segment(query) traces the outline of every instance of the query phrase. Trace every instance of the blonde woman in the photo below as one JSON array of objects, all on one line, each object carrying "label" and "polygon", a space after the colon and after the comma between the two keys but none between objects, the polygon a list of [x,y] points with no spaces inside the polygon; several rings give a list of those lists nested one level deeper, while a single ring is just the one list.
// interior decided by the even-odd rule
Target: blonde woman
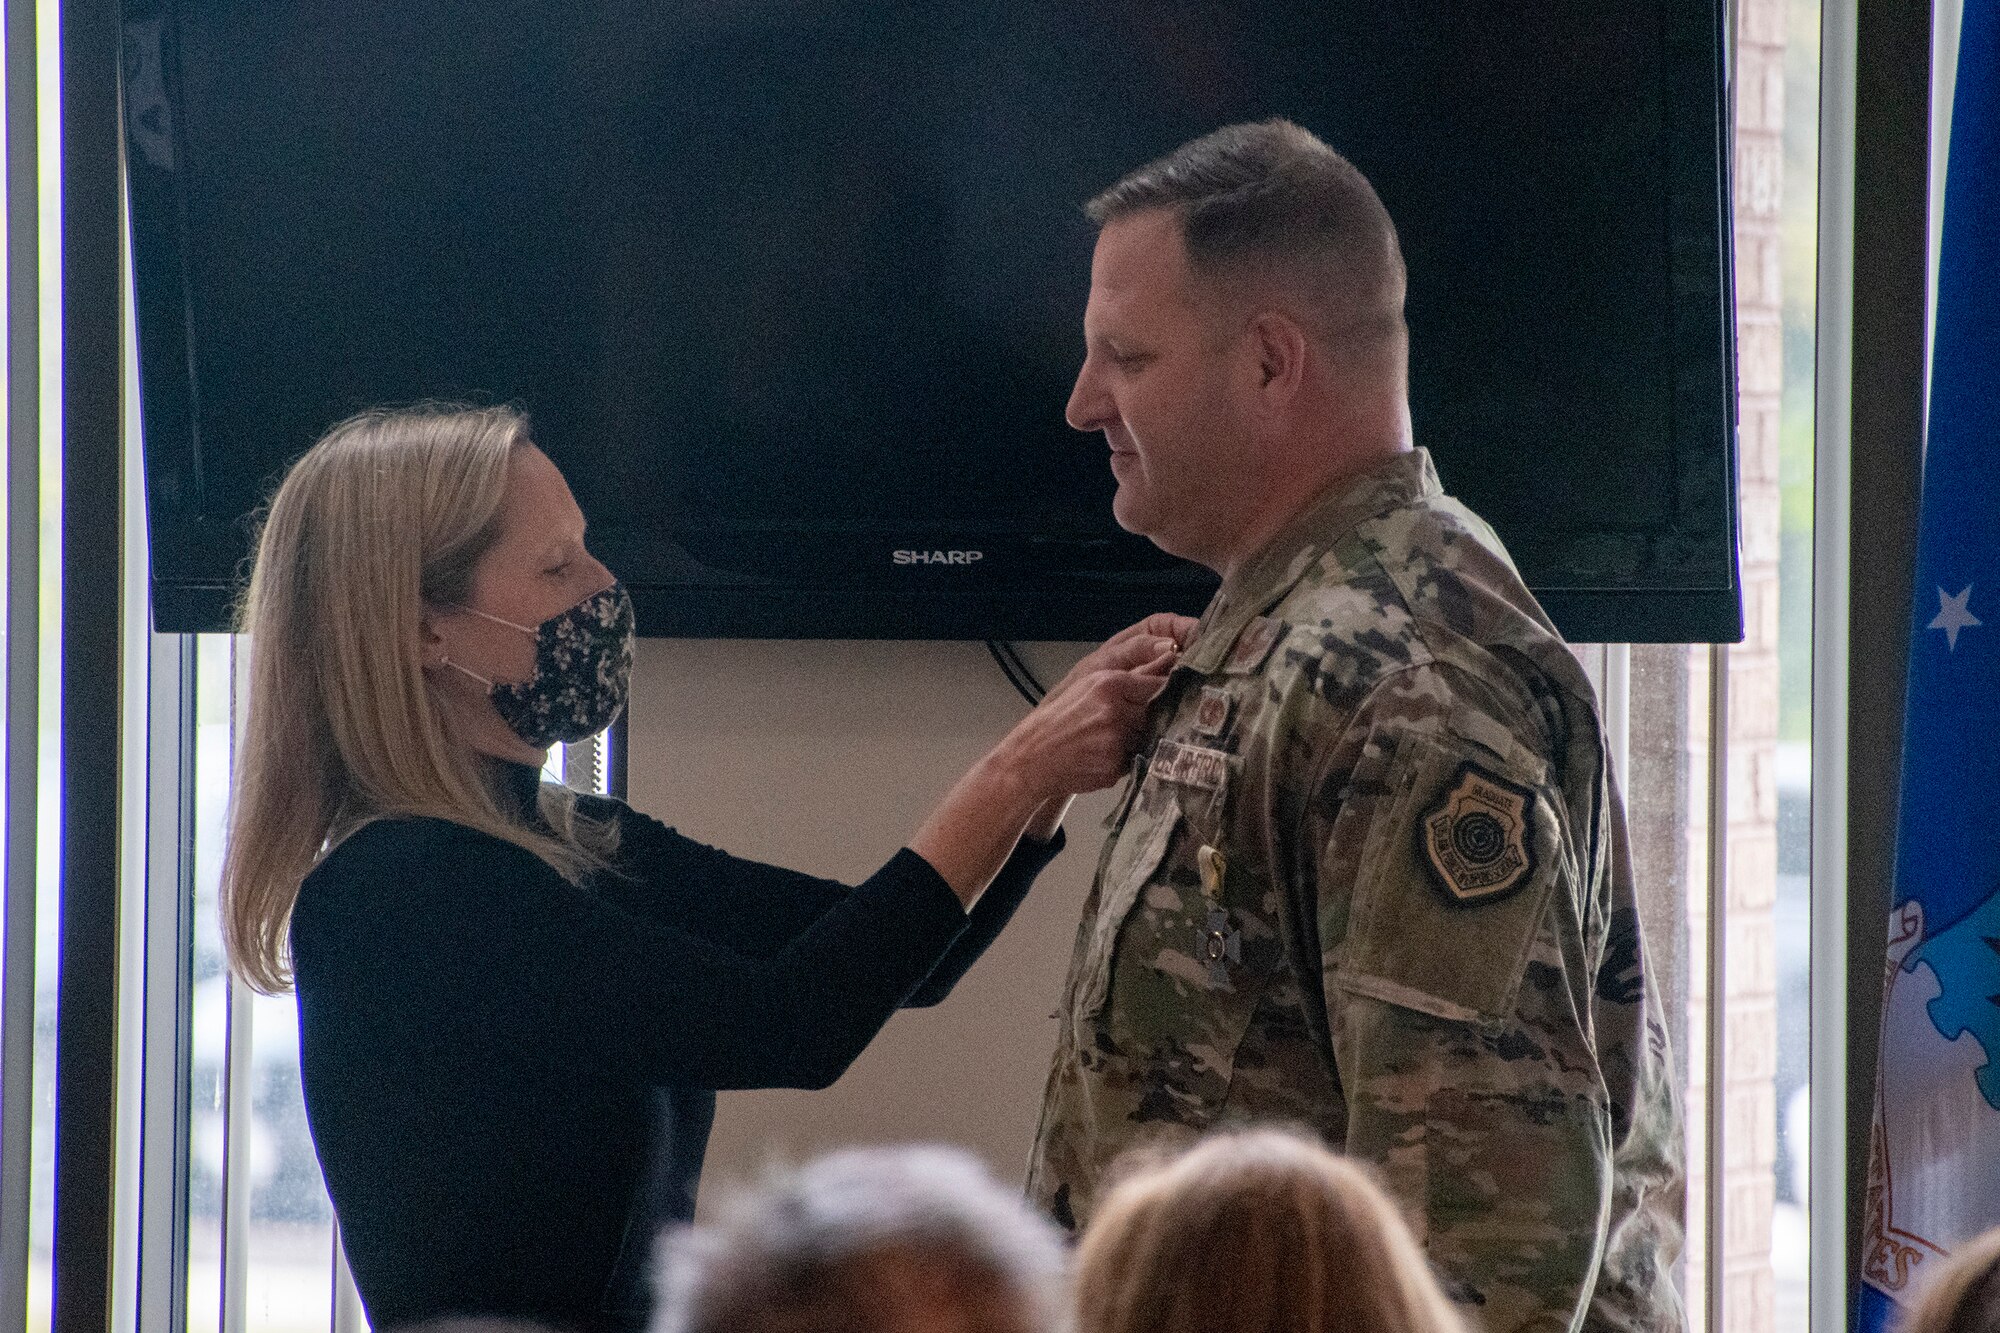
[{"label": "blonde woman", "polygon": [[375,1328],[449,1316],[511,1316],[575,1330],[634,1329],[644,1324],[644,1256],[659,1225],[689,1216],[716,1089],[829,1085],[900,1005],[936,1003],[996,935],[1060,844],[1059,823],[1070,794],[1107,785],[1121,775],[1185,621],[1157,616],[1096,651],[954,786],[902,852],[853,889],[704,848],[613,800],[577,796],[539,780],[548,747],[607,727],[624,707],[634,625],[625,591],[586,548],[584,520],[559,472],[508,409],[373,411],[334,428],[290,470],[270,505],[240,620],[251,650],[246,729],[235,777],[221,900],[231,966],[266,993],[297,985],[306,1111],[357,1284]]},{"label": "blonde woman", "polygon": [[1213,1136],[1179,1158],[1136,1171],[1116,1187],[1097,1211],[1080,1245],[1077,1267],[1078,1333],[1463,1333],[1464,1328],[1401,1216],[1364,1168],[1305,1138],[1272,1129]]},{"label": "blonde woman", "polygon": [[1950,1256],[1941,1260],[1927,1260],[1919,1270],[1915,1302],[1896,1326],[1896,1333],[2000,1333],[2000,1228],[1991,1229],[1959,1246]]}]

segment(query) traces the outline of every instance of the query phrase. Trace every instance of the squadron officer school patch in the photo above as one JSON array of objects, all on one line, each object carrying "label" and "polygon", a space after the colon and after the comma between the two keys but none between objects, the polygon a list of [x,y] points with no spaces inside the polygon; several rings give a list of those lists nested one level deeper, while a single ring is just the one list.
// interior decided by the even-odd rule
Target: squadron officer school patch
[{"label": "squadron officer school patch", "polygon": [[1528,878],[1534,867],[1529,831],[1534,798],[1532,791],[1511,784],[1475,764],[1463,763],[1453,784],[1419,821],[1419,834],[1425,856],[1441,886],[1456,903],[1467,904],[1492,900],[1513,890]]}]

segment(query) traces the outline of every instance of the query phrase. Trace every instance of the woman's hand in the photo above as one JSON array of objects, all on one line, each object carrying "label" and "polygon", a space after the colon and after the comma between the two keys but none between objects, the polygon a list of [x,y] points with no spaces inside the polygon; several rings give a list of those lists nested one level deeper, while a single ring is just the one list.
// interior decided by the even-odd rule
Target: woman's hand
[{"label": "woman's hand", "polygon": [[[1053,823],[1043,832],[1044,813],[1052,806],[1056,820],[1072,794],[1112,785],[1124,774],[1146,723],[1148,706],[1163,687],[1175,653],[1162,650],[1131,668],[1106,667],[1070,675],[961,778],[909,844],[930,863],[970,907],[1026,831],[1045,839],[1054,836]],[[1139,654],[1134,648],[1120,661]]]},{"label": "woman's hand", "polygon": [[1147,720],[1148,706],[1161,691],[1176,655],[1174,648],[1158,649],[1156,640],[1134,640],[1149,654],[1141,659],[1139,649],[1122,650],[1111,659],[1127,664],[1071,673],[1007,735],[983,763],[1011,775],[1011,781],[1040,801],[1059,799],[1112,785],[1125,773]]},{"label": "woman's hand", "polygon": [[[1180,652],[1191,643],[1199,622],[1190,616],[1159,612],[1117,633],[1078,662],[1049,692],[1044,701],[1057,697],[1080,680],[1102,670],[1128,670],[1149,671],[1164,660],[1164,671],[1170,671]],[[1065,816],[1072,798],[1070,793],[1048,799],[1028,822],[1025,835],[1044,844],[1053,839]]]},{"label": "woman's hand", "polygon": [[1052,838],[1072,795],[1111,785],[1124,775],[1146,726],[1149,706],[1163,688],[1181,647],[1191,640],[1196,621],[1162,612],[1128,628],[1085,656],[995,747],[958,781],[910,842],[970,907],[1009,855],[1023,832],[1044,841]]},{"label": "woman's hand", "polygon": [[1084,657],[1049,691],[1044,701],[1054,698],[1079,681],[1099,671],[1142,669],[1164,654],[1169,655],[1169,670],[1173,658],[1191,642],[1198,623],[1194,618],[1165,612],[1154,614],[1114,635]]}]

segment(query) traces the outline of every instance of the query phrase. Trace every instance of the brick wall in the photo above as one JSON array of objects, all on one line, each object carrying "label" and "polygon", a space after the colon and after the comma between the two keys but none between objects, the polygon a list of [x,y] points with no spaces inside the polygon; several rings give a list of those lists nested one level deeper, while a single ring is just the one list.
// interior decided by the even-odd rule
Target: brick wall
[{"label": "brick wall", "polygon": [[[1722,1099],[1722,1309],[1712,1325],[1726,1333],[1774,1333],[1777,1324],[1771,1245],[1777,1147],[1775,933],[1778,703],[1779,419],[1782,373],[1780,210],[1783,174],[1784,70],[1787,13],[1783,0],[1738,0],[1734,184],[1742,567],[1745,639],[1729,650],[1728,771],[1724,1068]],[[1709,650],[1684,649],[1685,884],[1691,967],[1686,980],[1690,1176],[1687,1281],[1692,1326],[1705,1327],[1706,1240],[1701,1209],[1706,1193],[1703,1110],[1707,1097],[1705,1034],[1707,997],[1701,965],[1708,923],[1707,820]]]},{"label": "brick wall", "polygon": [[[1771,1241],[1777,1147],[1775,898],[1777,873],[1775,760],[1778,723],[1779,412],[1782,383],[1780,209],[1783,174],[1784,64],[1787,13],[1783,0],[1738,0],[1734,184],[1742,564],[1745,639],[1729,651],[1728,772],[1724,1069],[1722,1101],[1723,1304],[1715,1325],[1726,1333],[1773,1333],[1776,1323]],[[1707,688],[1706,650],[1693,650],[1691,698],[1702,698]],[[1699,903],[1690,903],[1691,925],[1706,930]],[[1706,771],[1704,736],[1690,746]],[[1701,1008],[1693,1006],[1690,1023],[1701,1023]],[[1699,1262],[1690,1265],[1690,1278],[1700,1277]]]}]

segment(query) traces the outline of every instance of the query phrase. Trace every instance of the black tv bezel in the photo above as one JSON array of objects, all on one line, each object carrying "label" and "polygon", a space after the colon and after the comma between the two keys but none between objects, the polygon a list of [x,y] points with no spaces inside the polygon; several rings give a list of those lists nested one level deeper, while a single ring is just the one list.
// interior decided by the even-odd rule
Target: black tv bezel
[{"label": "black tv bezel", "polygon": [[[1575,642],[1737,642],[1742,638],[1734,412],[1736,396],[1728,72],[1723,5],[1682,2],[1664,7],[1664,100],[1669,158],[1668,231],[1673,299],[1672,428],[1679,513],[1724,513],[1728,543],[1725,576],[1716,582],[1668,581],[1652,586],[1535,585],[1533,590],[1564,636]],[[126,155],[149,525],[154,553],[150,574],[155,628],[162,632],[226,632],[247,562],[251,516],[213,513],[205,504],[191,293],[186,272],[185,209],[174,164],[188,153],[179,136],[178,59],[173,0],[129,0],[121,17]],[[1200,611],[1215,581],[1191,566],[1185,578],[1086,576],[1052,568],[1046,579],[961,592],[795,583],[718,571],[706,582],[631,583],[642,629],[649,637],[1084,640],[1104,636],[1144,610]],[[1673,547],[1671,529],[1626,563],[1638,567],[1657,564],[1656,550]],[[134,84],[159,89],[155,101],[131,95]],[[162,551],[173,551],[174,574],[163,573]],[[165,113],[166,127],[144,123]]]}]

